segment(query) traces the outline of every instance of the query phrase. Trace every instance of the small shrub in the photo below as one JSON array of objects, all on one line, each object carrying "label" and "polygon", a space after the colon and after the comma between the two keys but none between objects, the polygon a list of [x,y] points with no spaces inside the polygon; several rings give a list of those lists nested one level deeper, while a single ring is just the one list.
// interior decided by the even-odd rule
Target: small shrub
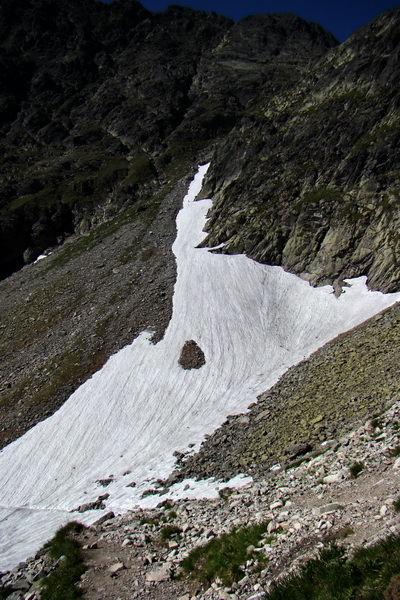
[{"label": "small shrub", "polygon": [[399,513],[400,513],[400,497],[399,497],[394,501],[393,506],[395,511]]},{"label": "small shrub", "polygon": [[218,493],[219,497],[223,500],[226,500],[234,493],[234,489],[227,487],[219,490]]},{"label": "small shrub", "polygon": [[379,428],[381,428],[383,424],[382,418],[378,417],[380,416],[375,416],[371,421],[371,425],[374,429]]},{"label": "small shrub", "polygon": [[159,524],[160,520],[158,517],[154,517],[152,518],[148,517],[144,517],[140,520],[139,524],[142,525],[153,525],[157,526]]},{"label": "small shrub", "polygon": [[230,532],[213,539],[204,546],[195,548],[181,563],[182,568],[191,578],[208,585],[218,577],[224,585],[229,585],[243,577],[242,565],[250,558],[256,559],[256,569],[258,562],[263,560],[263,556],[255,552],[249,555],[248,551],[249,547],[257,545],[268,526],[268,521],[258,524],[240,528],[235,528]]},{"label": "small shrub", "polygon": [[182,529],[176,526],[172,525],[167,525],[161,529],[160,536],[163,541],[167,541],[168,540],[172,537],[181,533]]},{"label": "small shrub", "polygon": [[45,546],[48,550],[49,556],[56,561],[62,556],[65,558],[51,574],[45,578],[41,593],[42,600],[79,600],[83,597],[75,585],[80,579],[81,575],[85,572],[85,567],[81,555],[79,543],[73,538],[73,534],[77,533],[83,529],[83,525],[75,522],[72,522],[59,530],[51,541]]},{"label": "small shrub", "polygon": [[387,600],[400,600],[400,574],[398,574],[393,576],[389,584],[384,593],[384,599]]},{"label": "small shrub", "polygon": [[400,573],[400,536],[392,536],[367,548],[359,548],[351,559],[346,556],[345,549],[339,547],[334,544],[321,552],[318,558],[309,561],[302,566],[298,573],[290,575],[272,586],[271,590],[267,597],[269,600],[377,600],[383,598],[387,600],[398,600],[400,596],[393,595],[398,591],[398,580],[394,577]]},{"label": "small shrub", "polygon": [[335,537],[338,539],[343,540],[350,536],[354,534],[354,530],[353,529],[350,525],[347,525],[338,531]]},{"label": "small shrub", "polygon": [[167,522],[172,520],[176,518],[177,516],[176,512],[172,510],[171,511],[167,511],[161,518],[161,522],[163,523],[167,523]]},{"label": "small shrub", "polygon": [[358,477],[359,474],[364,470],[365,466],[362,462],[356,462],[351,465],[349,470],[350,472],[350,474],[353,479]]}]

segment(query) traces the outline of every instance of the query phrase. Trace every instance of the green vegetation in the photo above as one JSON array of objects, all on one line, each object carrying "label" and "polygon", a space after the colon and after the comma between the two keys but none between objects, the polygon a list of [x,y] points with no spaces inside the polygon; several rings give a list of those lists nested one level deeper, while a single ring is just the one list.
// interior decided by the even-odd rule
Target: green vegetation
[{"label": "green vegetation", "polygon": [[350,525],[347,525],[338,531],[335,537],[338,539],[343,540],[350,536],[354,534],[354,530],[353,529]]},{"label": "green vegetation", "polygon": [[[268,417],[258,419],[257,424],[244,441],[236,446],[235,453],[238,462],[261,471],[263,463],[272,465],[285,459],[284,451],[295,438],[317,447],[318,442],[343,435],[357,419],[366,421],[379,417],[398,392],[398,375],[400,320],[400,306],[394,306],[380,316],[332,341],[297,368],[295,372],[288,371],[276,386],[260,398],[255,416],[268,409]],[[325,418],[314,426],[313,421],[321,414]],[[397,422],[393,427],[400,427]]]},{"label": "green vegetation", "polygon": [[399,497],[394,501],[393,506],[395,511],[399,513],[400,513],[400,497]]},{"label": "green vegetation", "polygon": [[400,126],[400,122],[396,121],[391,123],[385,123],[379,124],[374,127],[368,132],[362,135],[357,141],[353,147],[349,156],[353,156],[362,151],[366,151],[369,147],[382,142],[386,144],[390,137],[398,134]]},{"label": "green vegetation", "polygon": [[176,518],[177,516],[177,515],[176,511],[172,510],[169,511],[163,516],[167,518],[165,519],[169,519],[172,520]]},{"label": "green vegetation", "polygon": [[145,183],[158,174],[153,164],[150,160],[147,155],[143,154],[138,154],[129,159],[129,171],[126,179],[124,182],[124,186],[128,186],[132,187],[140,185]]},{"label": "green vegetation", "polygon": [[220,578],[224,585],[229,585],[243,577],[242,565],[249,559],[255,559],[255,568],[267,558],[259,553],[254,552],[254,548],[260,541],[268,526],[268,521],[258,524],[246,527],[235,528],[230,532],[213,539],[204,546],[195,548],[181,563],[182,570],[193,579],[208,585],[216,578]]},{"label": "green vegetation", "polygon": [[379,416],[375,415],[371,421],[371,425],[374,429],[379,428],[381,428],[383,424],[383,422],[381,418]]},{"label": "green vegetation", "polygon": [[362,462],[356,462],[351,465],[349,470],[352,478],[357,478],[360,473],[364,470],[365,466]]},{"label": "green vegetation", "polygon": [[324,187],[322,188],[316,188],[307,193],[296,203],[295,208],[299,210],[308,206],[313,205],[318,203],[322,200],[329,203],[342,201],[343,196],[343,192],[340,190],[335,190],[331,188]]},{"label": "green vegetation", "polygon": [[140,520],[139,524],[142,525],[153,525],[157,526],[158,525],[160,520],[159,517],[149,518],[151,517],[144,517]]},{"label": "green vegetation", "polygon": [[397,457],[400,456],[400,445],[397,445],[396,447],[389,450],[389,455],[393,457]]},{"label": "green vegetation", "polygon": [[73,522],[60,529],[48,545],[48,552],[50,557],[55,561],[61,559],[55,571],[45,578],[41,595],[42,600],[78,600],[83,597],[76,587],[76,584],[85,570],[80,551],[79,543],[74,539],[73,534],[79,532],[84,526]]},{"label": "green vegetation", "polygon": [[289,576],[279,583],[275,585],[267,596],[268,600],[377,600],[400,597],[389,594],[394,585],[394,578],[400,574],[400,536],[392,536],[368,548],[359,548],[351,559],[345,556],[345,549],[335,545],[323,550],[318,558],[309,561],[301,567],[300,572]]},{"label": "green vegetation", "polygon": [[219,490],[218,493],[219,497],[223,500],[227,500],[235,491],[234,489],[227,487]]},{"label": "green vegetation", "polygon": [[19,208],[24,206],[28,207],[32,210],[36,209],[41,210],[39,209],[54,207],[58,205],[60,201],[60,198],[58,192],[55,188],[51,187],[45,187],[37,192],[33,194],[23,195],[13,201],[10,206],[10,210],[15,210]]},{"label": "green vegetation", "polygon": [[166,541],[170,539],[175,536],[179,535],[182,531],[182,529],[176,526],[172,525],[168,525],[164,527],[163,527],[160,532],[160,536],[162,541]]}]

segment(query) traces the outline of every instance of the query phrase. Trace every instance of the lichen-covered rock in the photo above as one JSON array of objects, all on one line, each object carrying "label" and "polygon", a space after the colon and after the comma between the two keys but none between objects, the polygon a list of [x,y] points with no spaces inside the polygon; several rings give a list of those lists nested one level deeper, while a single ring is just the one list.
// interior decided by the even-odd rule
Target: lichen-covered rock
[{"label": "lichen-covered rock", "polygon": [[186,341],[182,349],[178,362],[184,369],[188,370],[193,369],[197,369],[201,367],[205,364],[205,356],[202,350],[194,340]]}]

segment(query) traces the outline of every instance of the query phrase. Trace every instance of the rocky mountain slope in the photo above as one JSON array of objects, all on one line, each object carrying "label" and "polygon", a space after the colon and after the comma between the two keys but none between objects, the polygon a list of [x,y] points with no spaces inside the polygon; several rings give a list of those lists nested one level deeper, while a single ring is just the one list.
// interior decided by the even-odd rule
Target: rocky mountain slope
[{"label": "rocky mountain slope", "polygon": [[209,226],[210,234],[204,243],[210,246],[225,242],[224,251],[244,252],[256,260],[279,265],[309,280],[313,285],[333,282],[340,286],[345,276],[368,275],[370,287],[393,291],[399,286],[399,194],[398,190],[400,122],[398,86],[399,70],[398,9],[387,13],[361,29],[340,46],[331,50],[291,87],[275,94],[271,101],[258,103],[218,148],[208,187],[215,201]]},{"label": "rocky mountain slope", "polygon": [[[120,518],[109,512],[93,526],[76,533],[87,569],[80,579],[79,589],[88,600],[104,598],[111,600],[137,598],[195,600],[253,600],[266,598],[274,583],[295,570],[334,540],[343,547],[347,556],[360,545],[369,546],[386,536],[400,533],[400,521],[397,501],[400,463],[398,456],[400,401],[398,395],[390,398],[391,407],[373,420],[360,420],[353,430],[319,447],[317,452],[304,451],[296,462],[289,462],[281,468],[270,469],[259,479],[237,490],[221,486],[219,498],[212,500],[183,500],[173,503],[160,499],[159,507],[150,511],[135,511]],[[182,575],[182,562],[193,549],[205,545],[237,527],[265,524],[265,531],[242,559],[236,580],[228,582],[223,577],[230,577],[221,558],[220,577],[215,580],[194,580]],[[2,583],[15,598],[37,600],[45,577],[56,570],[59,565],[43,550],[1,577]]]},{"label": "rocky mountain slope", "polygon": [[[310,60],[336,43],[328,33],[293,16],[249,18],[236,25],[224,18],[175,7],[155,16],[133,2],[116,2],[112,4],[61,2],[48,10],[47,4],[35,1],[22,4],[3,2],[0,15],[4,85],[2,97],[1,233],[3,276],[52,247],[54,254],[43,264],[37,263],[2,282],[2,404],[1,443],[7,443],[57,408],[77,386],[101,366],[108,356],[131,340],[145,327],[156,330],[158,339],[169,320],[175,267],[170,249],[174,235],[178,199],[182,199],[181,177],[191,172],[194,158],[201,160],[198,147],[209,147],[202,155],[210,157],[214,145],[238,122],[262,86],[267,96],[301,75]],[[22,88],[9,81],[15,69],[24,74]]]},{"label": "rocky mountain slope", "polygon": [[0,27],[3,83],[1,97],[2,118],[1,253],[2,275],[8,275],[47,248],[61,242],[72,233],[83,233],[141,199],[149,199],[171,178],[174,165],[229,131],[245,112],[261,86],[281,89],[286,80],[297,79],[312,57],[321,55],[336,42],[327,32],[296,17],[282,16],[245,20],[235,25],[229,19],[174,6],[163,13],[153,15],[136,2],[125,0],[106,5],[90,0],[81,3],[73,0],[52,2],[32,0],[16,4],[7,0],[1,6]]},{"label": "rocky mountain slope", "polygon": [[[146,328],[154,331],[154,342],[161,338],[170,319],[175,268],[171,247],[175,234],[175,217],[196,162],[212,160],[203,192],[214,198],[205,246],[225,245],[219,252],[243,253],[263,263],[280,265],[315,284],[332,283],[339,294],[345,278],[367,274],[370,287],[390,292],[399,290],[399,32],[400,9],[392,9],[339,45],[324,29],[289,14],[248,17],[236,24],[222,17],[173,6],[163,13],[154,15],[132,0],[118,0],[107,6],[93,0],[26,0],[17,3],[4,0],[0,8],[0,216],[1,303],[0,444],[4,446],[54,411],[115,352]],[[248,414],[230,418],[193,458],[177,457],[180,468],[165,485],[185,475],[229,477],[243,470],[257,478],[253,488],[233,497],[239,518],[246,520],[248,506],[256,497],[262,513],[276,515],[270,504],[281,499],[280,487],[291,487],[289,471],[280,471],[279,484],[268,483],[273,463],[295,467],[293,482],[304,482],[304,493],[321,494],[321,505],[336,499],[315,481],[307,488],[307,472],[290,463],[330,438],[338,441],[322,460],[310,463],[325,474],[347,467],[354,460],[370,460],[376,439],[370,427],[341,441],[359,418],[366,420],[398,400],[399,306],[322,349],[311,361],[291,370],[273,390],[266,392]],[[338,529],[351,521],[366,532],[369,522],[389,521],[388,528],[399,525],[390,509],[374,514],[372,495],[366,501],[374,520],[357,515],[355,482],[344,479],[338,492],[348,495],[349,511],[332,518]],[[299,508],[299,520],[287,514],[289,535],[301,546],[310,538],[320,541],[321,525],[309,526],[309,505]],[[387,455],[396,440],[388,418],[385,422],[387,440],[376,446],[381,464],[372,459],[369,484],[380,482],[392,465]],[[139,571],[137,592],[165,598],[186,589],[160,588],[145,576],[154,558]],[[205,597],[247,597],[264,587],[269,571],[261,584],[249,573],[243,589],[213,590]],[[122,543],[120,528],[130,528],[129,518],[105,528],[117,551]],[[396,477],[375,496],[380,505],[389,507],[395,494]],[[192,504],[196,519],[214,518],[214,505]],[[136,543],[142,533],[135,522],[132,562],[136,562]],[[95,599],[97,591],[89,573],[86,584]],[[226,508],[222,499],[216,509],[220,518]],[[42,252],[48,258],[34,262]]]},{"label": "rocky mountain slope", "polygon": [[398,289],[398,91],[397,30],[399,10],[389,11],[339,46],[329,33],[292,15],[269,15],[246,18],[236,24],[224,18],[174,6],[159,14],[148,13],[138,2],[120,1],[107,5],[89,0],[83,3],[32,1],[17,4],[6,0],[0,10],[2,77],[0,241],[3,277],[45,252],[54,252],[45,262],[32,265],[2,281],[1,444],[7,443],[54,410],[115,351],[134,338],[145,327],[154,329],[159,340],[170,316],[174,263],[170,250],[183,177],[192,171],[193,161],[213,158],[205,190],[213,194],[214,202],[207,244],[225,243],[224,252],[244,252],[257,260],[286,267],[315,283],[332,282],[339,290],[344,276],[368,274],[370,286],[387,291]]}]

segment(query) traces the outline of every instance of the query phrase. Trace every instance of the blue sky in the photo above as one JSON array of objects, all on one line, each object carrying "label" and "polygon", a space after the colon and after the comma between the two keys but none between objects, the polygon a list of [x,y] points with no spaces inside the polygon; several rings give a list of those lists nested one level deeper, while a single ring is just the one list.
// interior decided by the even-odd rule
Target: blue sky
[{"label": "blue sky", "polygon": [[232,1],[222,0],[189,0],[185,1],[163,0],[143,0],[141,4],[151,11],[162,11],[170,4],[179,4],[208,12],[213,11],[237,20],[246,15],[253,14],[284,12],[291,12],[311,21],[318,23],[333,33],[340,41],[344,41],[351,33],[387,9],[399,6],[397,2],[386,0],[310,0],[236,0]]}]

